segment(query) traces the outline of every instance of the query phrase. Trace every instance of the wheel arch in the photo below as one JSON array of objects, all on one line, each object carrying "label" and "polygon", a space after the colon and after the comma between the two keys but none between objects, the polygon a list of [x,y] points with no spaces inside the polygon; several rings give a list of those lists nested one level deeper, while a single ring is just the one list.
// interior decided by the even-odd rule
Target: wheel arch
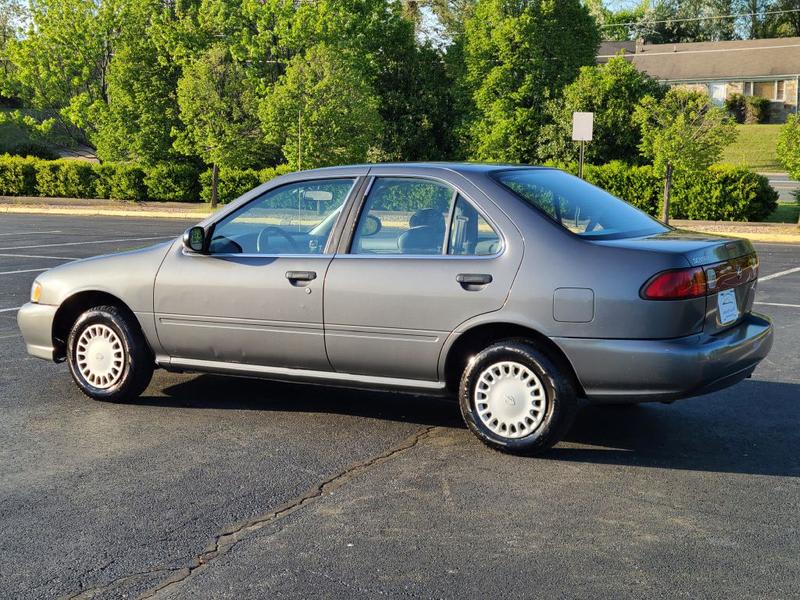
[{"label": "wheel arch", "polygon": [[[82,290],[71,295],[61,302],[53,320],[52,331],[52,338],[54,350],[54,360],[61,363],[66,357],[66,348],[70,330],[80,315],[91,307],[110,305],[117,307],[126,314],[139,329],[143,333],[141,325],[137,317],[127,304],[118,297],[108,292],[99,290]],[[147,337],[143,334],[143,338],[149,344]]]},{"label": "wheel arch", "polygon": [[512,322],[492,322],[476,324],[458,335],[447,349],[443,363],[443,374],[445,383],[448,391],[457,392],[462,373],[472,356],[488,346],[504,340],[517,339],[529,340],[571,378],[579,395],[585,398],[585,393],[573,365],[561,348],[547,336],[530,327]]}]

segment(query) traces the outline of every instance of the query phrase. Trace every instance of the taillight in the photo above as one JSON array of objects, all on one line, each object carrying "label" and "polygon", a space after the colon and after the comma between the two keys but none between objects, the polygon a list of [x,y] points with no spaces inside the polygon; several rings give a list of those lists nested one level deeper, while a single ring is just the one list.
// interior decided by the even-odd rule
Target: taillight
[{"label": "taillight", "polygon": [[652,300],[673,300],[694,298],[706,295],[707,291],[706,277],[703,269],[699,267],[666,271],[653,276],[641,289],[641,298]]}]

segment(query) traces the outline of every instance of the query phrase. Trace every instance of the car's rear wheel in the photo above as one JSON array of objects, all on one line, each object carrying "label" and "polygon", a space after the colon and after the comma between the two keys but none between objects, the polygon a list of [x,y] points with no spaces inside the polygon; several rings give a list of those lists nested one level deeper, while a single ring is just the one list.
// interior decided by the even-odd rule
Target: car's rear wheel
[{"label": "car's rear wheel", "polygon": [[108,305],[91,308],[80,315],[72,327],[67,343],[67,359],[73,379],[82,392],[93,399],[116,402],[135,398],[145,390],[151,380],[154,368],[153,356],[133,316],[115,306]]},{"label": "car's rear wheel", "polygon": [[463,373],[459,393],[459,399],[462,415],[470,430],[488,446],[504,451],[521,454],[534,454],[550,447],[564,436],[573,422],[577,407],[577,392],[570,376],[531,343],[523,340],[510,340],[489,346],[472,359]]}]

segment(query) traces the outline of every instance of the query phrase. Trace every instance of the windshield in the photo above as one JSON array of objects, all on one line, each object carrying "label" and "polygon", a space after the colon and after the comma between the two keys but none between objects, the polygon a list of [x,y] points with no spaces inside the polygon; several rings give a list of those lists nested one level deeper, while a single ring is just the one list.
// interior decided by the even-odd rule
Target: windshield
[{"label": "windshield", "polygon": [[633,237],[669,231],[667,227],[633,206],[601,189],[567,173],[553,169],[514,169],[492,173],[495,179],[522,199],[542,212],[571,232],[585,238],[606,239]]}]

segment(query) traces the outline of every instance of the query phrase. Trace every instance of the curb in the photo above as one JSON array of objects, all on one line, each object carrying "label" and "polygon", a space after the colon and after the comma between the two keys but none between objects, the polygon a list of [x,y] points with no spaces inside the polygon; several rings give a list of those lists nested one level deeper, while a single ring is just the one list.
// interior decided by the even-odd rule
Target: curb
[{"label": "curb", "polygon": [[0,204],[0,213],[23,214],[69,215],[78,216],[101,216],[124,217],[155,218],[193,219],[200,221],[213,213],[209,210],[190,211],[140,210],[105,208],[79,207],[60,207],[12,206]]}]

